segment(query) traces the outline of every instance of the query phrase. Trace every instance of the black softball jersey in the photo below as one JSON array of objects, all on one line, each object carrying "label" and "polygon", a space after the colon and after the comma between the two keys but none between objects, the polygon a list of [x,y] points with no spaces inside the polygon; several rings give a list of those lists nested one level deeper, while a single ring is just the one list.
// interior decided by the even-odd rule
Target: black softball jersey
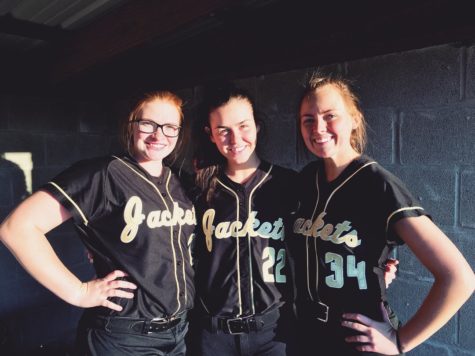
[{"label": "black softball jersey", "polygon": [[[365,314],[371,318],[382,321],[380,302],[385,299],[384,264],[393,248],[403,242],[395,233],[393,226],[400,218],[428,215],[398,178],[383,168],[378,163],[365,155],[351,162],[337,178],[329,183],[326,178],[323,161],[312,162],[301,172],[299,185],[301,206],[294,219],[292,245],[296,250],[296,271],[298,299],[303,312],[321,321],[321,325],[329,328],[344,329],[339,323],[343,312],[353,312]],[[338,332],[334,329],[327,334],[335,336],[329,341],[322,335],[322,344],[328,341],[331,347],[340,344],[345,345],[343,337],[347,331]],[[308,308],[313,304],[314,308]]]},{"label": "black softball jersey", "polygon": [[200,306],[207,315],[225,317],[239,317],[265,313],[278,307],[291,298],[292,286],[291,270],[287,254],[285,225],[296,200],[292,192],[296,175],[294,171],[273,165],[263,161],[250,179],[242,185],[234,182],[223,173],[218,175],[217,184],[211,202],[207,203],[204,194],[196,204],[198,220],[197,235],[197,251],[199,258],[197,265],[197,292]]},{"label": "black softball jersey", "polygon": [[190,248],[194,235],[196,220],[194,207],[186,195],[177,176],[166,166],[159,178],[150,176],[134,159],[128,156],[120,157],[112,156],[81,161],[75,164],[46,184],[41,189],[50,193],[69,211],[82,240],[93,255],[97,276],[103,277],[115,269],[121,269],[129,275],[125,278],[138,286],[133,299],[115,298],[111,300],[122,306],[123,310],[118,312],[102,307],[97,308],[97,314],[149,319],[173,316],[192,308],[194,297],[193,271]]}]

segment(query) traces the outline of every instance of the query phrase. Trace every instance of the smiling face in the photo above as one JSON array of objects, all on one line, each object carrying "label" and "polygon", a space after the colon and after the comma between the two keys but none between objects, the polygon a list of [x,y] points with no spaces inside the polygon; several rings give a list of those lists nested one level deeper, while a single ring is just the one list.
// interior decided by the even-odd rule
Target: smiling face
[{"label": "smiling face", "polygon": [[[170,154],[174,149],[178,141],[178,137],[166,137],[159,127],[155,133],[146,133],[140,132],[138,123],[133,122],[133,150],[135,159],[142,165],[151,162],[158,162],[162,165],[162,160]],[[181,117],[176,105],[166,100],[157,99],[149,102],[144,105],[141,111],[140,119],[149,120],[161,125],[168,124],[179,126],[181,125]]]},{"label": "smiling face", "polygon": [[358,154],[351,144],[352,134],[358,125],[354,115],[352,115],[346,102],[340,91],[335,85],[328,84],[318,88],[313,92],[309,93],[302,101],[300,109],[300,126],[302,137],[307,148],[316,156],[325,159],[329,159],[338,164],[343,164],[353,159]]},{"label": "smiling face", "polygon": [[255,150],[257,141],[257,137],[258,127],[256,127],[252,106],[247,100],[240,98],[233,98],[225,104],[212,111],[209,116],[210,134],[211,141],[216,144],[218,151],[226,158],[228,166],[233,168],[244,167],[258,160]]}]

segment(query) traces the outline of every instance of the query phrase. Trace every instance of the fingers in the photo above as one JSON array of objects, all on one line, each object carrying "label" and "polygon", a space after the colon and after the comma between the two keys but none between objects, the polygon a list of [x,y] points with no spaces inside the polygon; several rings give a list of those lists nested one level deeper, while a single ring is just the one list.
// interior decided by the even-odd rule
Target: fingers
[{"label": "fingers", "polygon": [[119,279],[128,275],[124,272],[119,270],[115,270],[107,275],[103,278],[93,280],[83,284],[83,296],[79,306],[86,307],[103,306],[113,310],[119,311],[123,310],[121,306],[111,301],[110,298],[120,298],[131,299],[135,296],[131,290],[137,289],[137,286],[133,283],[125,280]]},{"label": "fingers", "polygon": [[111,281],[116,279],[119,278],[127,276],[128,275],[124,272],[120,270],[114,270],[104,277],[103,280],[107,281]]},{"label": "fingers", "polygon": [[373,319],[369,318],[364,315],[355,313],[344,313],[342,316],[343,319],[347,319],[343,321],[348,321],[352,320],[357,322],[366,326],[372,326],[375,322]]},{"label": "fingers", "polygon": [[106,299],[106,300],[103,301],[102,306],[116,311],[122,311],[123,308],[121,306]]},{"label": "fingers", "polygon": [[117,288],[124,289],[136,289],[137,287],[136,285],[130,282],[122,280],[114,280],[107,283],[110,288],[115,289],[119,289]]},{"label": "fingers", "polygon": [[399,264],[399,260],[398,260],[394,258],[388,258],[386,261],[386,265],[392,265],[397,266]]}]

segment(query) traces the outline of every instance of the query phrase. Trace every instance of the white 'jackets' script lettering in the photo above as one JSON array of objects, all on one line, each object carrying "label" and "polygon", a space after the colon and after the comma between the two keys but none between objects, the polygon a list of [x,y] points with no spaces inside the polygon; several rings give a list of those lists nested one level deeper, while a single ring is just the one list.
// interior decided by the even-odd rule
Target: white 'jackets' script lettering
[{"label": "white 'jackets' script lettering", "polygon": [[[325,224],[324,219],[323,219],[327,212],[321,212],[315,220],[300,218],[295,221],[293,231],[298,234],[308,237],[320,237],[322,240],[331,242],[335,244],[340,244],[344,243],[348,246],[352,248],[359,246],[362,240],[358,239],[357,230],[352,230],[351,222],[345,220],[344,222],[338,223],[335,227],[331,224]],[[350,232],[342,236],[342,234],[349,231]]]},{"label": "white 'jackets' script lettering", "polygon": [[203,214],[202,225],[206,239],[206,243],[208,251],[211,251],[212,247],[212,234],[214,233],[217,239],[220,239],[232,237],[244,237],[248,235],[251,237],[271,238],[275,240],[284,240],[283,218],[279,218],[272,223],[270,222],[261,222],[256,217],[257,213],[256,211],[252,211],[245,222],[237,221],[225,221],[218,223],[216,227],[213,225],[216,212],[214,209],[209,209]]},{"label": "white 'jackets' script lettering", "polygon": [[120,237],[122,242],[127,243],[133,241],[137,234],[139,225],[146,219],[146,224],[150,229],[165,226],[167,227],[177,225],[196,225],[196,218],[194,208],[185,210],[179,207],[178,203],[174,202],[172,211],[168,210],[158,210],[150,211],[147,216],[142,213],[143,206],[142,201],[138,196],[133,196],[127,201],[123,214],[126,225],[123,230]]}]

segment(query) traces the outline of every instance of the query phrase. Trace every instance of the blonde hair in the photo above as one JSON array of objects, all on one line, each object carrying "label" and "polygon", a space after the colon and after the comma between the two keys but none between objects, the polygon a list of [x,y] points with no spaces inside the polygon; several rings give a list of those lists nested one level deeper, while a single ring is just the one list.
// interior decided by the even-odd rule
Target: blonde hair
[{"label": "blonde hair", "polygon": [[[134,155],[134,144],[133,129],[131,122],[140,119],[145,105],[157,101],[165,101],[175,106],[180,116],[180,125],[182,126],[184,117],[182,108],[183,106],[183,100],[177,95],[169,91],[154,91],[145,94],[141,99],[139,99],[126,119],[121,122],[120,135],[121,142],[125,150],[132,156]],[[173,164],[184,145],[183,141],[183,129],[181,129],[175,149],[166,159],[168,164]]]},{"label": "blonde hair", "polygon": [[324,75],[320,73],[313,73],[305,86],[304,92],[300,101],[300,107],[303,101],[310,95],[316,92],[320,88],[327,85],[331,85],[338,89],[344,100],[350,114],[356,122],[356,128],[351,132],[350,143],[354,150],[360,154],[362,154],[365,148],[367,140],[366,123],[360,104],[359,99],[350,87],[350,81],[330,74],[328,75]]}]

